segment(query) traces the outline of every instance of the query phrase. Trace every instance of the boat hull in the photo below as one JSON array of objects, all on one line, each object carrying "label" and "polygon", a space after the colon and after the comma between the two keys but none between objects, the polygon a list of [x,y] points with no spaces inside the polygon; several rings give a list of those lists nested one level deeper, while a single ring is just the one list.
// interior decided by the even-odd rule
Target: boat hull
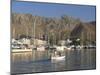
[{"label": "boat hull", "polygon": [[61,60],[65,60],[65,56],[57,56],[55,57],[51,57],[51,60],[56,60],[60,61]]}]

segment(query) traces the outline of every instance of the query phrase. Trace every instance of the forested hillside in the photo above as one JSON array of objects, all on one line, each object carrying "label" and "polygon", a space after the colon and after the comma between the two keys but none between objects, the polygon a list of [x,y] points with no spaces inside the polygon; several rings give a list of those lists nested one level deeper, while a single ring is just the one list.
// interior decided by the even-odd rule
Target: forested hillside
[{"label": "forested hillside", "polygon": [[[87,40],[91,41],[89,40],[95,41],[95,37],[96,33],[95,31],[96,27],[95,25],[96,23],[95,21],[86,23],[81,22],[81,20],[65,15],[63,15],[60,17],[59,18],[55,17],[50,17],[38,16],[34,16],[30,14],[26,14],[12,13],[11,18],[11,26],[12,38],[16,38],[16,39],[21,37],[22,36],[30,37],[34,37],[39,39],[48,40],[47,38],[50,38],[48,39],[54,41],[54,39],[57,43],[58,40],[65,40],[69,38],[78,38],[86,40]],[[34,35],[35,33],[35,37]]]}]

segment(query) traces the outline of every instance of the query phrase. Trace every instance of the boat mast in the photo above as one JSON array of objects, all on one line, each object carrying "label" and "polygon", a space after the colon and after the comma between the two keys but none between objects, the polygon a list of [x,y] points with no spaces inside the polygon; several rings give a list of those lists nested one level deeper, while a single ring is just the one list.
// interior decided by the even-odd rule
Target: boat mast
[{"label": "boat mast", "polygon": [[88,44],[91,44],[91,31],[89,37],[90,35],[90,43]]},{"label": "boat mast", "polygon": [[83,47],[83,43],[84,37],[83,39],[84,35],[83,37],[83,32],[80,34],[82,34],[82,38],[81,42],[82,40],[81,44]]},{"label": "boat mast", "polygon": [[36,22],[36,17],[35,15],[34,20],[33,29],[34,27],[33,31],[34,29],[33,38],[34,40],[33,45],[35,45],[35,34]]},{"label": "boat mast", "polygon": [[13,29],[13,38],[15,38],[15,26]]}]

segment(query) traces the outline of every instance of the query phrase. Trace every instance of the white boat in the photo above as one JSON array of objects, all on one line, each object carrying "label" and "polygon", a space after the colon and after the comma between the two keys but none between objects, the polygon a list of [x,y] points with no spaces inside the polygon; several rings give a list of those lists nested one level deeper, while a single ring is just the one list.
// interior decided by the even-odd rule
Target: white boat
[{"label": "white boat", "polygon": [[56,50],[59,51],[63,51],[68,47],[64,46],[56,46]]},{"label": "white boat", "polygon": [[57,61],[65,60],[65,56],[53,56],[52,55],[51,60],[59,60]]},{"label": "white boat", "polygon": [[38,48],[37,46],[37,51],[45,51],[45,47],[43,46],[39,46]]},{"label": "white boat", "polygon": [[72,48],[71,47],[67,47],[67,50],[71,50]]}]

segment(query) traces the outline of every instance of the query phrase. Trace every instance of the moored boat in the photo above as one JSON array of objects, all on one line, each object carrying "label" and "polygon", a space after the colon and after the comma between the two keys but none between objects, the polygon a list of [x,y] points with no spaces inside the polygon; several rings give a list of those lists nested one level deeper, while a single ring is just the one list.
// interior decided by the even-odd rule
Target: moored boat
[{"label": "moored boat", "polygon": [[43,46],[39,46],[38,48],[37,46],[37,51],[45,51],[45,47]]}]

